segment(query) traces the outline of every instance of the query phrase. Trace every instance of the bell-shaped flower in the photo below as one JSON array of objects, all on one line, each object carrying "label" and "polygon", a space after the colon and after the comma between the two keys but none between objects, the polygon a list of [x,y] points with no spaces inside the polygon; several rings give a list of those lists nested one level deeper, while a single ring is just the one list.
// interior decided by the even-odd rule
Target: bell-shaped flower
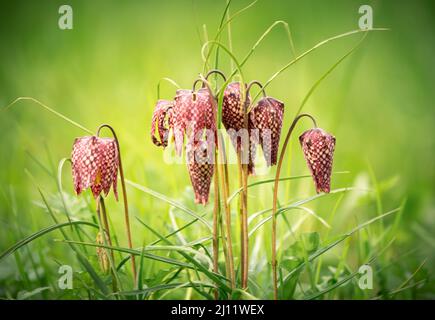
[{"label": "bell-shaped flower", "polygon": [[203,141],[197,144],[191,144],[187,145],[186,150],[188,165],[188,170],[195,197],[195,203],[199,203],[205,205],[207,204],[209,196],[211,182],[214,171],[214,158],[213,151],[210,150],[207,142]]},{"label": "bell-shaped flower", "polygon": [[[181,156],[185,134],[187,137],[187,145],[193,144],[197,144],[199,135],[204,134],[205,140],[216,142],[216,121],[217,103],[212,93],[208,87],[202,87],[198,91],[186,90],[177,90],[174,107],[174,120],[173,125],[176,153]],[[211,140],[209,136],[211,132],[213,136]]]},{"label": "bell-shaped flower", "polygon": [[252,127],[259,130],[258,135],[258,141],[262,148],[265,159],[268,166],[276,165],[282,125],[283,121],[284,105],[282,102],[270,97],[263,97],[250,112],[250,122],[252,123]]},{"label": "bell-shaped flower", "polygon": [[103,190],[106,197],[113,184],[113,189],[116,199],[118,199],[117,188],[117,178],[119,163],[119,153],[115,139],[109,138],[102,138],[94,136],[85,136],[87,137],[76,138],[73,147],[71,159],[72,163],[72,173],[75,190],[78,196],[85,189],[90,188],[95,198],[97,198]]},{"label": "bell-shaped flower", "polygon": [[333,156],[336,141],[335,137],[319,128],[315,128],[304,132],[299,138],[303,153],[314,180],[317,193],[321,192],[330,193],[330,179],[332,170]]},{"label": "bell-shaped flower", "polygon": [[[169,131],[173,128],[173,110],[174,102],[166,100],[159,100],[156,105],[152,117],[151,136],[153,143],[157,146],[162,146],[165,148],[168,144]],[[158,138],[156,136],[156,130],[157,128]]]}]

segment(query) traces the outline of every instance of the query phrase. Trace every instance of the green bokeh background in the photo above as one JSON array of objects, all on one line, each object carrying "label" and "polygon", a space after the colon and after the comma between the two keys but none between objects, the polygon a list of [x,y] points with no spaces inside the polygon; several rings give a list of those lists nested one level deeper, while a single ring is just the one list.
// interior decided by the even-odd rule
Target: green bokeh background
[{"label": "green bokeh background", "polygon": [[[400,231],[397,235],[397,255],[414,249],[417,253],[400,259],[404,266],[404,274],[413,272],[423,259],[428,258],[425,268],[433,272],[435,237],[435,164],[434,104],[435,62],[435,7],[432,1],[260,1],[231,24],[234,54],[241,60],[265,29],[277,20],[288,21],[298,55],[328,37],[358,28],[358,9],[361,4],[371,4],[374,11],[374,26],[392,28],[387,32],[371,32],[360,48],[335,69],[320,85],[303,109],[318,118],[319,126],[336,135],[337,143],[333,170],[351,173],[333,177],[333,188],[357,185],[378,189],[381,200],[376,206],[376,195],[350,197],[339,213],[331,232],[337,234],[379,213],[396,208],[406,199]],[[3,1],[0,5],[0,106],[5,106],[20,96],[33,97],[92,130],[102,123],[110,123],[118,132],[126,175],[130,179],[185,203],[198,212],[210,211],[210,205],[204,209],[193,204],[189,178],[185,166],[164,164],[162,150],[152,144],[149,136],[151,116],[156,99],[156,85],[161,77],[170,77],[187,89],[202,69],[201,46],[204,41],[203,28],[205,23],[210,39],[214,36],[225,5],[224,1],[74,1],[67,1],[74,9],[74,29],[65,31],[58,29],[58,8],[66,1]],[[30,171],[39,186],[48,194],[56,193],[56,183],[33,159],[51,169],[62,157],[69,157],[74,138],[85,133],[47,112],[32,102],[21,101],[8,111],[0,113],[0,192],[0,252],[24,236],[52,223],[47,213],[34,202],[40,201],[35,185],[24,170]],[[285,102],[285,131],[288,127],[299,105],[313,84],[361,38],[360,34],[329,43],[303,59],[278,77],[268,88],[268,94]],[[243,69],[245,78],[264,81],[293,57],[284,30],[278,26],[263,42]],[[170,223],[167,204],[129,188],[131,212],[162,231]],[[2,294],[31,289],[11,281],[20,277],[14,259],[9,257],[0,267],[0,283]],[[38,240],[35,246],[47,254],[50,266],[55,259],[63,263],[72,263],[73,258],[65,252],[65,245],[53,242],[59,235]],[[310,180],[300,180],[280,189],[281,201],[306,197],[316,193]],[[291,143],[291,162],[286,162],[284,175],[308,173],[296,138]],[[271,206],[272,190],[269,184],[251,191],[250,208],[254,212]],[[109,196],[108,206],[121,243],[125,242],[122,230],[122,205]],[[333,196],[310,206],[323,217],[328,216],[336,200]],[[156,239],[134,221],[135,246]],[[207,232],[191,229],[184,234],[189,242],[204,236]],[[73,193],[69,168],[64,170],[63,184],[66,192]],[[165,99],[174,97],[174,87],[162,82],[161,94]],[[229,74],[229,60],[222,52],[220,68]],[[322,230],[322,226],[314,220],[304,226],[305,230]],[[235,12],[250,2],[233,1],[231,12]],[[151,276],[158,267],[150,263],[147,273]],[[305,122],[295,130],[299,135],[309,124]],[[434,297],[430,286],[421,297]],[[38,272],[56,275],[56,268]],[[274,169],[269,174],[253,179],[273,178]],[[232,190],[238,185],[235,177],[231,182]],[[231,167],[231,177],[237,175],[235,168]],[[268,237],[266,230],[261,236]]]}]

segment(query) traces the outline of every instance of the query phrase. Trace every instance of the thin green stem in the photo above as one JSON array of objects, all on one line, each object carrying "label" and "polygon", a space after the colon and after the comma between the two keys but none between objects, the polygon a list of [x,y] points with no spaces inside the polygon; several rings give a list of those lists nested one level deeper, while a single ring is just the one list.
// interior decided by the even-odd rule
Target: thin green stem
[{"label": "thin green stem", "polygon": [[[103,124],[99,126],[97,132],[97,136],[99,136],[100,132],[104,127],[110,130],[114,138],[118,152],[119,158],[119,170],[122,190],[124,207],[124,216],[126,228],[126,232],[128,240],[128,245],[131,250],[133,248],[129,217],[129,212],[127,196],[124,173],[122,164],[120,147],[118,139],[115,131],[109,124]],[[133,278],[135,284],[137,277],[135,259],[134,255],[131,255],[132,267]]]},{"label": "thin green stem", "polygon": [[[214,197],[213,220],[213,271],[218,274],[219,268],[219,260],[218,262],[219,256],[219,219],[220,205],[219,184],[218,169],[215,164],[214,171],[214,193],[215,193]],[[219,293],[217,289],[214,292],[214,296],[217,301],[218,295]],[[217,160],[217,149],[214,156]]]},{"label": "thin green stem", "polygon": [[296,125],[301,118],[305,117],[309,117],[313,121],[314,127],[317,127],[316,121],[311,115],[307,114],[299,114],[293,121],[287,133],[280,155],[277,165],[273,194],[272,219],[272,259],[273,279],[274,295],[274,299],[277,300],[278,298],[278,291],[277,270],[276,247],[276,226],[277,204],[278,190],[280,173],[286,149],[290,139],[292,133]]}]

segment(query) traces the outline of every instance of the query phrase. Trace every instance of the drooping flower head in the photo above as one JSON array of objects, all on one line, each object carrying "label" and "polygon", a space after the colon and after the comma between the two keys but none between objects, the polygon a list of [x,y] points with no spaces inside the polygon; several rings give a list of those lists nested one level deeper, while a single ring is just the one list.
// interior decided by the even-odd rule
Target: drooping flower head
[{"label": "drooping flower head", "polygon": [[209,196],[211,182],[214,171],[213,157],[207,148],[208,148],[208,144],[206,142],[202,142],[196,145],[191,144],[186,147],[186,151],[188,164],[188,170],[195,196],[195,203],[199,203],[205,205],[207,204]]},{"label": "drooping flower head", "polygon": [[[169,131],[173,128],[173,112],[174,102],[166,100],[159,100],[156,105],[153,114],[152,118],[151,135],[153,143],[157,146],[162,146],[165,148],[168,144]],[[156,128],[158,133],[158,139],[155,134]]]},{"label": "drooping flower head", "polygon": [[265,159],[268,166],[276,165],[281,131],[283,119],[284,107],[283,103],[271,97],[263,97],[250,112],[250,122],[252,123],[252,127],[259,130],[258,135],[259,141],[258,141],[262,148]]},{"label": "drooping flower head", "polygon": [[214,143],[216,140],[216,121],[217,103],[212,93],[208,87],[203,87],[197,91],[187,90],[177,90],[176,96],[174,100],[174,121],[173,125],[176,153],[181,156],[182,149],[184,142],[184,137],[186,134],[188,140],[187,144],[197,145],[199,141],[203,141],[205,139]]},{"label": "drooping flower head", "polygon": [[247,105],[251,104],[249,95],[243,100],[243,94],[241,91],[241,86],[240,82],[234,82],[229,84],[226,88],[224,92],[222,107],[222,122],[227,131],[236,150],[238,151],[242,148],[242,143],[240,135],[240,130],[244,129],[244,107],[242,104],[244,100]]},{"label": "drooping flower head", "polygon": [[317,193],[321,192],[330,193],[330,179],[332,170],[333,156],[336,141],[335,137],[319,128],[315,128],[304,132],[299,138],[303,153],[314,180]]},{"label": "drooping flower head", "polygon": [[[245,84],[245,92],[242,92],[240,82],[233,82],[227,86],[224,92],[222,108],[222,122],[227,131],[234,148],[235,148],[236,152],[242,152],[242,161],[244,164],[248,164],[248,174],[254,174],[256,147],[256,139],[255,132],[251,133],[252,124],[248,116],[248,127],[245,129],[244,116],[244,104],[249,107],[251,99]],[[243,100],[243,93],[247,96]],[[243,148],[245,144],[247,148]]]},{"label": "drooping flower head", "polygon": [[[165,147],[167,147],[169,131],[172,130],[175,142],[175,150],[177,155],[181,155],[184,145],[186,148],[186,155],[189,174],[195,194],[195,202],[205,204],[208,202],[211,180],[214,170],[213,158],[214,150],[217,137],[216,122],[217,104],[216,100],[208,86],[206,85],[196,91],[183,89],[177,90],[174,101],[159,100],[155,108],[152,121],[151,134],[154,144]],[[155,137],[156,125],[157,125],[160,140]],[[187,142],[185,145],[185,136]]]},{"label": "drooping flower head", "polygon": [[119,153],[115,139],[109,138],[102,138],[94,136],[85,136],[87,137],[76,138],[73,147],[71,159],[72,163],[72,171],[75,190],[78,196],[85,189],[90,188],[95,198],[97,198],[103,190],[106,197],[113,184],[113,189],[116,199],[118,199],[117,188],[117,178],[119,162]]}]

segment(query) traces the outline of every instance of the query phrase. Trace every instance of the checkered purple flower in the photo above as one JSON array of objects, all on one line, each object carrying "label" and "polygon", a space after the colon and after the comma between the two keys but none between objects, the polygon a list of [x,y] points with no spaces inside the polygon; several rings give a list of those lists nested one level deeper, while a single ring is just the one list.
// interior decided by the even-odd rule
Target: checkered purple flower
[{"label": "checkered purple flower", "polygon": [[192,144],[196,146],[199,141],[203,141],[204,138],[214,143],[216,140],[216,123],[217,103],[212,93],[208,87],[204,87],[195,92],[191,90],[177,90],[176,96],[174,100],[174,121],[173,126],[175,142],[176,154],[181,155],[183,144],[184,146],[184,137],[187,136],[187,144],[190,145]]},{"label": "checkered purple flower", "polygon": [[106,197],[112,185],[116,200],[118,199],[117,188],[117,178],[119,162],[119,153],[115,139],[109,138],[102,138],[94,136],[85,136],[87,137],[76,138],[73,147],[71,159],[72,163],[72,172],[75,191],[78,195],[85,189],[90,188],[96,199],[103,191]]},{"label": "checkered purple flower", "polygon": [[303,133],[299,138],[306,161],[314,180],[317,193],[321,192],[330,193],[330,179],[332,170],[333,156],[336,141],[335,137],[319,128],[314,128]]},{"label": "checkered purple flower", "polygon": [[[244,120],[244,106],[242,106],[243,101],[242,97],[241,84],[240,82],[233,82],[227,86],[224,92],[222,108],[222,122],[236,151],[240,151],[244,152],[242,143],[243,131],[245,129]],[[248,147],[246,151],[248,155],[241,158],[248,160],[248,173],[253,174],[255,165],[254,161],[256,152],[256,134],[251,132],[250,128],[252,128],[252,123],[248,116],[248,126],[246,134],[248,134]],[[250,105],[250,96],[248,95],[245,100],[246,105]]]},{"label": "checkered purple flower", "polygon": [[207,143],[204,141],[196,145],[188,145],[186,149],[188,165],[188,169],[190,178],[194,192],[195,196],[195,203],[199,203],[205,205],[207,204],[209,196],[211,182],[214,171],[213,154],[209,152]]},{"label": "checkered purple flower", "polygon": [[264,156],[268,166],[276,165],[281,131],[283,119],[284,107],[283,103],[271,97],[263,97],[250,112],[250,120],[253,127],[259,130],[258,141],[262,148]]}]

